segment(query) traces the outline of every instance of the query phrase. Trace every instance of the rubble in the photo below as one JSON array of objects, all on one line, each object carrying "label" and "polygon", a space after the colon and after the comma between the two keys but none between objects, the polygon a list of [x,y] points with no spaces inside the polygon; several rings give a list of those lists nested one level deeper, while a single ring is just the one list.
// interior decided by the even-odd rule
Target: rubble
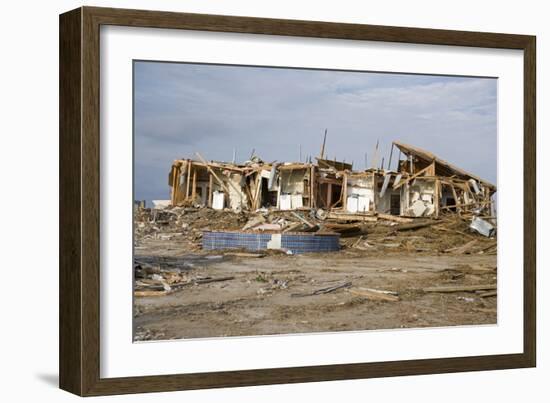
[{"label": "rubble", "polygon": [[397,252],[401,250],[432,253],[471,254],[495,254],[497,249],[494,226],[491,232],[492,238],[486,238],[487,232],[480,232],[472,228],[471,222],[488,222],[471,213],[454,214],[444,213],[438,218],[421,218],[399,217],[383,214],[374,214],[369,216],[367,222],[363,215],[320,214],[318,209],[295,211],[283,211],[272,208],[266,208],[253,212],[244,211],[236,212],[226,209],[220,211],[204,207],[168,207],[161,210],[145,208],[137,208],[134,212],[134,243],[138,250],[142,243],[149,240],[181,242],[181,250],[198,251],[202,249],[202,236],[204,231],[229,231],[258,232],[274,234],[281,233],[315,233],[324,234],[337,233],[341,235],[340,245],[343,250],[352,249],[360,251],[393,250]]},{"label": "rubble", "polygon": [[470,225],[470,228],[474,230],[482,235],[486,237],[490,237],[495,235],[496,230],[495,228],[492,224],[485,220],[479,217],[475,216],[474,216]]}]

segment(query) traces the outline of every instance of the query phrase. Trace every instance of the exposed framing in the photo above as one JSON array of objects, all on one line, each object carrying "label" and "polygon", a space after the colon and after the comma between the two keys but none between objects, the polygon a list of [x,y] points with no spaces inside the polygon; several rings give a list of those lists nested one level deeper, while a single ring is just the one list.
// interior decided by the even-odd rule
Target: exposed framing
[{"label": "exposed framing", "polygon": [[[83,396],[287,383],[487,370],[528,367],[536,366],[536,292],[535,288],[536,266],[536,146],[535,138],[536,92],[536,41],[534,36],[348,24],[308,21],[286,20],[87,7],[83,7],[60,15],[60,303],[60,388]],[[99,331],[99,236],[99,29],[101,25],[115,25],[326,38],[515,49],[524,50],[524,340],[524,351],[520,354],[513,354],[334,365],[118,378],[100,378]]]}]

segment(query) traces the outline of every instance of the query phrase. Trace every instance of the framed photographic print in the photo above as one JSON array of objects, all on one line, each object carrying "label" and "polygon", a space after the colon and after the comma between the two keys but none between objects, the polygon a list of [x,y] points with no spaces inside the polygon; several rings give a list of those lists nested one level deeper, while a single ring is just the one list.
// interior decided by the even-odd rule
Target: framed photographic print
[{"label": "framed photographic print", "polygon": [[532,367],[536,364],[535,281],[535,36],[84,7],[60,15],[60,388],[83,396]]}]

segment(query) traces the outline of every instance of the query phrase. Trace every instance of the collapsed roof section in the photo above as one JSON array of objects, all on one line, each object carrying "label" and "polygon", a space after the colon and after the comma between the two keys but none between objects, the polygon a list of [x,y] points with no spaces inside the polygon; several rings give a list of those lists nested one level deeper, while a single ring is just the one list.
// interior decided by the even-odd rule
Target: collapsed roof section
[{"label": "collapsed roof section", "polygon": [[[438,157],[432,153],[415,146],[408,145],[400,142],[394,141],[392,144],[396,146],[407,158],[404,162],[403,168],[411,174],[415,174],[419,171],[426,168],[433,163],[435,167],[434,175],[445,177],[454,177],[465,180],[473,179],[475,181],[480,183],[490,189],[493,193],[496,192],[496,186]],[[411,166],[411,157],[413,161]]]}]

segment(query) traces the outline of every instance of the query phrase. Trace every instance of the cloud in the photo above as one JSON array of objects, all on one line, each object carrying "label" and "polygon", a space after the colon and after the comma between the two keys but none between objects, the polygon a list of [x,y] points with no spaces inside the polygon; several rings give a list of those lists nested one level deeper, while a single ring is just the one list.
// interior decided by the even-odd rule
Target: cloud
[{"label": "cloud", "polygon": [[142,62],[135,64],[135,198],[168,198],[166,175],[172,161],[177,158],[193,156],[197,150],[209,159],[230,160],[235,147],[239,161],[248,158],[252,149],[265,160],[298,160],[300,144],[303,157],[318,155],[324,129],[328,127],[327,151],[329,157],[354,161],[356,167],[362,170],[365,152],[370,159],[375,144],[379,139],[383,153],[388,158],[392,140],[398,140],[425,148],[458,165],[491,181],[496,181],[496,160],[497,108],[496,79],[332,71]]}]

